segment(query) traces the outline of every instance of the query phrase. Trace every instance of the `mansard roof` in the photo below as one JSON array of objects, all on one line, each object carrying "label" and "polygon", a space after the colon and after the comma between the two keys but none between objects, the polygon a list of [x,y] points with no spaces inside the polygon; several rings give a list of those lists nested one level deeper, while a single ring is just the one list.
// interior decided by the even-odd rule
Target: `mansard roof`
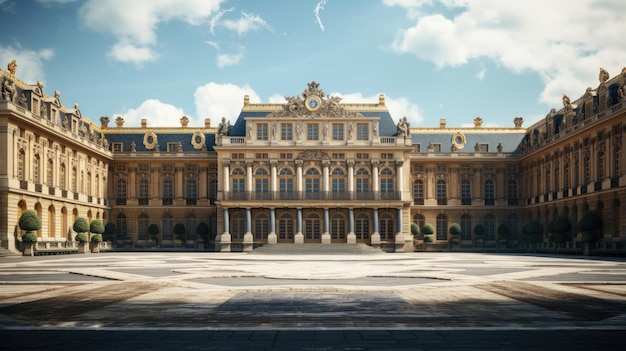
[{"label": "mansard roof", "polygon": [[146,136],[152,133],[156,138],[156,144],[158,144],[160,152],[166,152],[168,143],[176,143],[180,142],[182,148],[182,152],[192,152],[203,151],[202,148],[197,149],[194,143],[194,138],[199,132],[204,138],[204,144],[206,147],[206,151],[214,151],[213,147],[216,145],[214,132],[200,129],[189,128],[183,132],[180,128],[126,128],[121,132],[117,132],[114,127],[106,132],[106,137],[111,145],[119,142],[123,143],[123,148],[122,152],[131,152],[131,145],[134,141],[136,152],[150,152],[155,151],[156,147],[146,147]]},{"label": "mansard roof", "polygon": [[462,135],[463,147],[455,149],[458,152],[474,152],[476,144],[487,144],[489,152],[496,152],[498,148],[498,144],[502,146],[502,152],[507,153],[514,153],[519,151],[520,144],[525,135],[525,129],[519,128],[446,128],[442,129],[432,128],[412,128],[411,133],[411,139],[413,144],[421,144],[421,151],[426,152],[429,143],[437,144],[441,144],[441,152],[450,152],[453,143],[457,146],[460,144],[454,142],[454,138],[458,135]]},{"label": "mansard roof", "polygon": [[[311,82],[301,94],[296,96],[285,97],[285,103],[250,103],[247,96],[244,99],[244,105],[236,121],[230,130],[229,136],[246,136],[245,120],[255,118],[266,118],[274,120],[284,119],[285,121],[322,119],[351,120],[362,118],[369,119],[379,118],[379,136],[397,136],[397,128],[385,104],[385,97],[380,94],[378,103],[342,103],[340,97],[326,95],[316,82]],[[308,99],[318,99],[319,106],[313,108],[306,106]]]}]

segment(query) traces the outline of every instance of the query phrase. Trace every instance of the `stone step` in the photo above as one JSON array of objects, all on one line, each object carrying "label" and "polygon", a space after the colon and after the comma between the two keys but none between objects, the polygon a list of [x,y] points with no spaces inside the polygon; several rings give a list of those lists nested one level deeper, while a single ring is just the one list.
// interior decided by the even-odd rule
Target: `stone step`
[{"label": "stone step", "polygon": [[18,256],[21,256],[21,254],[13,252],[7,249],[0,247],[0,257]]},{"label": "stone step", "polygon": [[325,254],[329,255],[348,254],[382,254],[386,252],[362,243],[356,244],[330,244],[306,243],[304,244],[266,244],[256,248],[249,254]]}]

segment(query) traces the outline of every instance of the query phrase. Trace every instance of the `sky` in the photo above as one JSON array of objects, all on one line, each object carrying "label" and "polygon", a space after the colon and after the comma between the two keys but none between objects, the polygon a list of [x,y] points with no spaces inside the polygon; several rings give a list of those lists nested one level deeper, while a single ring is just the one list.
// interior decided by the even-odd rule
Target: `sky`
[{"label": "sky", "polygon": [[140,119],[147,118],[149,127],[180,126],[180,116],[188,116],[191,126],[203,126],[207,117],[215,127],[223,116],[234,123],[242,107],[244,95],[250,95],[250,102],[283,103],[285,96],[297,96],[314,80],[327,95],[339,96],[347,103],[377,103],[379,94],[385,94],[387,107],[395,121],[406,115],[413,127],[438,127],[440,118],[446,118],[448,127],[473,126],[473,118],[481,116],[484,127],[514,127],[513,118],[522,116],[525,128],[545,117],[551,108],[560,108],[563,93],[573,100],[582,95],[587,87],[597,88],[600,66],[614,78],[626,64],[626,0],[530,0],[518,1],[482,0],[183,0],[0,0],[0,66],[17,59],[17,77],[30,84],[41,81],[48,96],[59,90],[62,104],[71,108],[78,102],[81,113],[98,124],[100,116],[123,117],[127,127],[140,126]]}]

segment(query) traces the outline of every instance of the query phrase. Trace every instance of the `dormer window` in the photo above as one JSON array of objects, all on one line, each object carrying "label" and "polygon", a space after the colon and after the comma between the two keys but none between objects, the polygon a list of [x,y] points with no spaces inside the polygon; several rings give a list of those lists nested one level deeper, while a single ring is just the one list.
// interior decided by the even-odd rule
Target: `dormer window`
[{"label": "dormer window", "polygon": [[366,123],[357,123],[357,140],[368,140],[369,138],[369,131],[368,124]]}]

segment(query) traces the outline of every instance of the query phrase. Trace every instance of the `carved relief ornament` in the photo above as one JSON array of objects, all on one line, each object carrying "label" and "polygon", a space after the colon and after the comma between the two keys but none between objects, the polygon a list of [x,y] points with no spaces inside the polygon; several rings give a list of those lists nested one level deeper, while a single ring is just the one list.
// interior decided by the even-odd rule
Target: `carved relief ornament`
[{"label": "carved relief ornament", "polygon": [[347,111],[340,103],[342,98],[334,96],[328,96],[319,88],[319,84],[314,81],[308,84],[308,88],[303,91],[300,96],[285,97],[286,103],[282,105],[282,110],[268,114],[267,117],[297,117],[301,116],[313,118],[319,117],[344,118],[358,118],[363,117],[360,113]]}]

